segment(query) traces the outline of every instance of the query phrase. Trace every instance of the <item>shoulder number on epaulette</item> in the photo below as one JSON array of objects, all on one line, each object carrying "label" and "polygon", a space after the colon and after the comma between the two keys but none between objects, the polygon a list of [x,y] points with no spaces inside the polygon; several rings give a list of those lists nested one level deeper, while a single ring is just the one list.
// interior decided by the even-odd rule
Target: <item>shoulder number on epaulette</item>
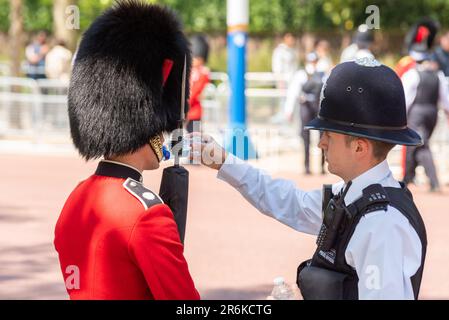
[{"label": "shoulder number on epaulette", "polygon": [[348,206],[348,211],[352,217],[356,216],[358,214],[364,215],[368,213],[381,210],[386,211],[389,204],[390,200],[387,193],[383,187],[379,184],[374,184],[364,188],[362,192],[363,196]]},{"label": "shoulder number on epaulette", "polygon": [[128,178],[123,184],[124,188],[141,202],[145,208],[145,210],[157,204],[163,203],[162,199],[156,194],[142,185],[143,184],[130,178]]},{"label": "shoulder number on epaulette", "polygon": [[372,212],[381,210],[386,211],[390,200],[387,193],[383,187],[379,184],[374,184],[369,186],[363,190],[363,196],[365,208],[364,214]]}]

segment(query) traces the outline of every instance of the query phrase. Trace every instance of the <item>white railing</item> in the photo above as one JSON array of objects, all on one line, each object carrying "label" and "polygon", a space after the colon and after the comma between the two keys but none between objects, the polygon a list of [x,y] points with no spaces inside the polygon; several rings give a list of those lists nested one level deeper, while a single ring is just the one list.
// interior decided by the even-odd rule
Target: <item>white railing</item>
[{"label": "white railing", "polygon": [[[250,124],[262,124],[267,121],[279,111],[286,95],[286,89],[276,89],[277,81],[285,81],[285,77],[280,76],[272,73],[253,73],[249,72],[245,76],[247,87],[245,91],[247,98],[247,108],[248,120]],[[203,104],[205,122],[225,127],[228,119],[228,99],[230,90],[229,85],[229,76],[225,73],[211,73],[211,82],[206,88],[203,94],[202,106]],[[297,121],[293,124],[297,129]]]},{"label": "white railing", "polygon": [[69,128],[67,112],[67,83],[60,83],[59,81],[47,80],[35,80],[26,78],[0,77],[0,136],[7,138],[29,138],[36,142],[40,141],[42,135],[48,135],[61,134],[67,137]]},{"label": "white railing", "polygon": [[[25,138],[36,142],[41,140],[45,137],[59,137],[69,142],[69,125],[67,111],[67,99],[68,83],[54,80],[35,80],[24,78],[0,77],[0,138],[6,139]],[[294,121],[286,123],[272,123],[270,120],[280,109],[286,94],[286,90],[275,88],[276,82],[280,79],[273,74],[263,73],[248,73],[246,77],[248,86],[246,90],[248,127],[256,130],[267,129],[278,132],[282,143],[282,150],[298,150],[301,146],[299,135],[299,113],[296,109]],[[202,102],[203,106],[203,128],[207,131],[223,132],[227,127],[228,120],[229,82],[227,74],[223,73],[211,73],[211,81],[203,92]],[[449,173],[449,140],[449,127],[444,111],[440,110],[439,121],[432,139],[432,148],[437,156],[438,167],[441,172]]]},{"label": "white railing", "polygon": [[6,63],[0,62],[0,76],[9,76],[11,74],[11,70],[10,65]]}]

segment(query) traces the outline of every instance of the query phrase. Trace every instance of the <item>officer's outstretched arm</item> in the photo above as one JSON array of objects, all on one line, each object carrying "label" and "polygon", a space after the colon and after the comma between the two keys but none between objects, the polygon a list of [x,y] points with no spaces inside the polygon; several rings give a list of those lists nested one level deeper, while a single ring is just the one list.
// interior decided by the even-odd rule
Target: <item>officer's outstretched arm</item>
[{"label": "officer's outstretched arm", "polygon": [[264,172],[252,166],[230,154],[227,154],[219,144],[211,137],[204,134],[194,133],[189,136],[193,139],[191,157],[194,161],[200,161],[205,165],[218,171],[217,177],[227,182],[237,190],[255,207],[263,213],[299,231],[311,234],[317,234],[322,223],[321,204],[322,201],[321,190],[307,192],[300,189],[291,181],[282,179],[274,179]]},{"label": "officer's outstretched arm", "polygon": [[226,159],[227,155],[225,151],[210,135],[204,134],[197,132],[188,134],[185,138],[190,142],[190,147],[191,149],[189,154],[190,160],[196,163],[200,163],[208,167],[216,170],[220,170]]}]

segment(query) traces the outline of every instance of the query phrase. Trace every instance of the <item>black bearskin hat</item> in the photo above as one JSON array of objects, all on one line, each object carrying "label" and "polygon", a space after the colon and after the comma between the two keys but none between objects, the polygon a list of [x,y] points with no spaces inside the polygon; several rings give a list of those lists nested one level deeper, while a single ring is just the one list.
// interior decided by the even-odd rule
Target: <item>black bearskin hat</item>
[{"label": "black bearskin hat", "polygon": [[[88,160],[105,156],[122,155],[134,152],[149,142],[151,138],[163,132],[169,132],[177,129],[181,108],[182,76],[186,60],[186,79],[190,79],[191,60],[190,45],[174,12],[164,7],[148,4],[138,0],[123,0],[117,2],[96,19],[84,34],[75,58],[68,98],[68,104],[71,133],[74,144],[84,158]],[[185,91],[186,107],[189,96],[189,81],[185,82]]]},{"label": "black bearskin hat", "polygon": [[440,28],[439,22],[429,18],[423,18],[412,26],[406,36],[404,41],[405,53],[409,53],[413,48],[419,47],[421,51],[425,50],[429,51],[432,47],[437,34]]},{"label": "black bearskin hat", "polygon": [[192,47],[192,53],[193,57],[198,57],[203,58],[204,61],[207,62],[209,53],[209,45],[206,39],[203,35],[199,34],[192,36],[190,40]]}]

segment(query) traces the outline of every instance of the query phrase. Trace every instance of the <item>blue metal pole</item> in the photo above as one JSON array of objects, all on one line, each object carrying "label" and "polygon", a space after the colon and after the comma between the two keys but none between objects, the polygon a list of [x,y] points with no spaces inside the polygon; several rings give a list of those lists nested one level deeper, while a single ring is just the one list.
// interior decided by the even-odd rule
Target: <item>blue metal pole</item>
[{"label": "blue metal pole", "polygon": [[231,92],[229,102],[229,112],[230,122],[225,144],[227,151],[232,153],[240,158],[245,160],[256,157],[256,153],[249,136],[246,125],[246,99],[245,92],[246,84],[245,80],[246,66],[246,46],[248,38],[247,34],[249,19],[249,0],[227,0],[227,13],[228,35],[227,39],[228,47],[228,73],[230,81],[230,88]]}]

